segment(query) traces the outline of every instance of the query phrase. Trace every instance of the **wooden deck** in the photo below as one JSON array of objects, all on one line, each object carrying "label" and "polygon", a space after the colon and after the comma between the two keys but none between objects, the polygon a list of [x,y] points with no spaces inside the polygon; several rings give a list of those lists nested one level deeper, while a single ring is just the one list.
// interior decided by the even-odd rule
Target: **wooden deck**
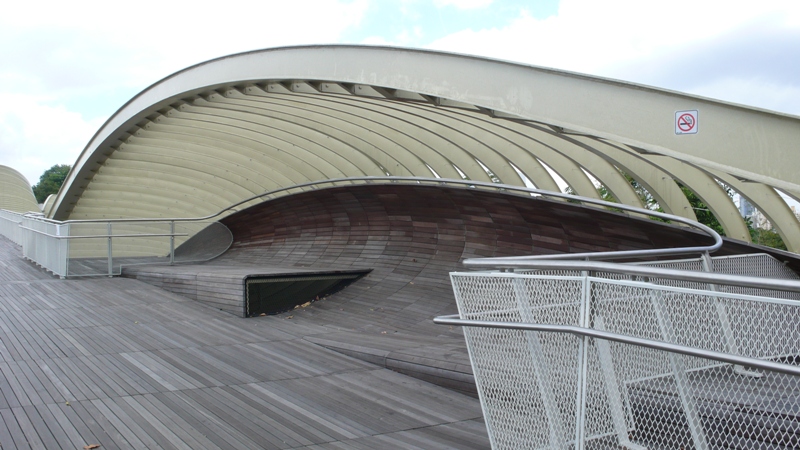
[{"label": "wooden deck", "polygon": [[[457,312],[448,273],[462,269],[461,260],[470,257],[622,250],[676,246],[695,246],[710,240],[705,236],[679,227],[562,202],[468,189],[409,185],[365,185],[316,190],[270,200],[238,212],[221,220],[228,228],[217,227],[191,239],[186,255],[204,250],[204,241],[216,249],[233,237],[231,248],[218,258],[204,264],[170,266],[127,266],[122,274],[240,316],[242,312],[244,278],[251,274],[343,270],[371,270],[370,274],[313,307],[282,315],[299,324],[316,330],[324,326],[329,333],[310,333],[304,339],[362,360],[472,395],[477,393],[461,329],[434,325],[431,318]],[[755,249],[727,241],[718,254],[748,253]]]},{"label": "wooden deck", "polygon": [[0,448],[77,448],[100,443],[100,449],[127,448],[487,448],[489,444],[477,399],[330,350],[312,340],[335,342],[338,330],[303,319],[302,314],[242,319],[130,278],[57,280],[22,259],[19,248],[0,236]]}]

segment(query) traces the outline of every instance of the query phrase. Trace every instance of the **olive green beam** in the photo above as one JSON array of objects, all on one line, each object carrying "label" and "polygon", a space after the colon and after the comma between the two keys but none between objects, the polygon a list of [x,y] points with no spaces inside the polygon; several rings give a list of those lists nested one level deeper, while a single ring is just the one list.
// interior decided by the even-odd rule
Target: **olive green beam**
[{"label": "olive green beam", "polygon": [[[562,136],[533,125],[510,122],[505,127],[530,134],[530,139],[541,145],[530,148],[539,156],[574,189],[578,195],[596,198],[600,198],[596,187],[584,174],[584,170],[589,173],[606,187],[619,202],[633,206],[642,206],[641,201],[630,185],[616,168],[603,159],[581,146],[566,140]],[[568,176],[573,174],[576,170],[567,171],[561,168],[566,164],[560,162],[560,158],[567,158],[570,162],[568,168],[577,167],[581,175],[578,179],[582,182],[587,180],[588,185],[573,184]],[[542,151],[551,149],[557,155],[551,155]],[[583,194],[581,189],[588,191],[590,195]]]},{"label": "olive green beam", "polygon": [[[318,110],[321,102],[329,102],[327,114],[349,120],[359,116],[368,121],[370,117],[385,117],[379,126],[371,125],[372,134],[376,132],[391,136],[393,132],[381,130],[383,126],[391,125],[393,130],[401,130],[401,135],[421,137],[418,129],[422,128],[437,136],[446,136],[452,143],[459,144],[447,151],[447,156],[460,164],[455,164],[461,169],[468,167],[478,168],[474,160],[479,159],[504,183],[524,185],[522,181],[507,163],[506,159],[511,159],[509,153],[516,149],[507,145],[495,147],[480,139],[476,142],[474,132],[478,131],[482,139],[487,135],[473,128],[469,140],[465,138],[464,128],[471,125],[470,121],[463,119],[459,122],[449,120],[443,108],[436,108],[436,117],[421,118],[408,116],[416,110],[421,109],[419,105],[407,105],[402,103],[380,104],[372,99],[354,99],[363,104],[356,106],[345,105],[343,100],[324,97],[318,100],[302,94],[303,99],[286,99],[287,107],[302,103],[313,104]],[[550,156],[559,160],[553,161],[542,155],[541,159],[547,163],[581,195],[597,198],[594,186],[577,165],[557,156]],[[435,169],[440,176],[449,169],[426,158],[426,163]],[[467,153],[461,157],[462,149],[470,147],[485,147],[479,154]],[[479,173],[465,171],[470,178],[486,181],[482,168]],[[403,146],[410,151],[419,152],[419,144],[411,142],[403,142]],[[271,102],[281,101],[279,94],[270,94],[255,94],[271,98]],[[517,162],[515,165],[523,170],[531,165],[528,158],[525,163]],[[525,174],[530,180],[541,179],[539,175]],[[416,128],[407,128],[405,121],[418,124]],[[419,156],[427,158],[439,152],[428,152]],[[438,147],[435,142],[429,146],[432,150]],[[529,147],[533,143],[529,141],[525,144]],[[502,149],[503,153],[498,152],[498,148]],[[499,142],[493,143],[497,145],[503,145]],[[395,116],[400,120],[394,121]],[[443,130],[445,125],[450,127]]]},{"label": "olive green beam", "polygon": [[[327,118],[333,116],[340,120],[346,120],[359,129],[357,133],[364,135],[372,134],[390,143],[389,149],[394,148],[395,152],[403,158],[407,152],[414,159],[418,159],[423,165],[417,165],[405,158],[410,173],[420,176],[420,172],[432,176],[429,166],[442,177],[458,179],[462,177],[455,168],[456,163],[437,149],[432,149],[426,143],[426,131],[410,125],[399,119],[388,117],[379,112],[371,113],[356,105],[348,97],[336,98],[329,98],[323,95],[321,99],[311,100],[305,96],[294,94],[287,96],[279,96],[255,90],[252,97],[263,97],[262,104],[268,107],[276,101],[283,106],[275,111],[277,112],[292,108],[293,104],[304,110],[314,110]],[[479,168],[473,160],[463,161],[460,164],[473,166],[468,172]],[[425,158],[420,157],[419,152],[424,152]],[[391,167],[387,167],[391,173]]]},{"label": "olive green beam", "polygon": [[[479,181],[491,181],[489,177],[476,161],[474,157],[456,145],[446,136],[436,133],[441,131],[437,122],[405,114],[400,115],[387,113],[383,108],[391,108],[391,105],[376,108],[367,102],[359,102],[358,98],[349,99],[345,97],[337,104],[343,109],[349,111],[351,115],[359,116],[366,119],[369,129],[374,132],[395,137],[403,147],[413,152],[422,152],[425,156],[424,160],[441,176],[447,178],[460,178],[460,174],[451,170],[447,165],[455,166],[466,175],[468,179]],[[296,101],[308,101],[309,94],[290,94],[293,98],[297,97]],[[333,100],[333,96],[317,95],[321,100],[328,99]]]}]

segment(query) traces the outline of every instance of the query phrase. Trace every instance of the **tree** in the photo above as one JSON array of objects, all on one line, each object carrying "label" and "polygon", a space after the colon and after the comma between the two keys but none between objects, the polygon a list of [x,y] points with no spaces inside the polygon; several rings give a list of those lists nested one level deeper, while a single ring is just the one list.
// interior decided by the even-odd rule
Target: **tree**
[{"label": "tree", "polygon": [[[676,182],[689,202],[697,217],[697,221],[711,228],[722,236],[726,236],[726,235],[721,224],[708,207],[695,193],[679,182]],[[725,189],[730,198],[734,195],[731,189],[726,187]]]},{"label": "tree", "polygon": [[[711,228],[721,235],[726,236],[721,224],[708,207],[695,193],[680,182],[675,181],[687,199],[695,213],[697,221]],[[779,234],[773,229],[764,229],[755,227],[750,218],[746,216],[745,221],[753,243],[787,251],[786,246]],[[650,193],[636,180],[625,172],[620,171],[640,198],[647,209],[660,212],[664,212]],[[619,203],[617,199],[612,195],[604,185],[599,185],[597,191],[602,200]],[[735,192],[729,187],[722,185],[729,197],[733,197]],[[576,196],[575,191],[568,185],[563,192]],[[668,222],[660,218],[650,217],[654,220]],[[575,204],[579,202],[572,200]]]},{"label": "tree", "polygon": [[42,174],[38,183],[32,187],[36,199],[38,203],[43,203],[49,195],[57,193],[64,181],[71,168],[71,165],[54,165]]},{"label": "tree", "polygon": [[751,237],[751,241],[755,244],[761,245],[782,250],[788,250],[786,245],[778,233],[773,229],[769,229],[759,228],[754,226],[751,217],[746,217],[745,220],[747,226]]}]

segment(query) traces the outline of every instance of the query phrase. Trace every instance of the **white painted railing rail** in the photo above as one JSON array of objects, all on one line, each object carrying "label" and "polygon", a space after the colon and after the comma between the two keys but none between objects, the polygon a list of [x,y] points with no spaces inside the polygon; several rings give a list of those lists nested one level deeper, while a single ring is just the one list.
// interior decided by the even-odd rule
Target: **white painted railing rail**
[{"label": "white painted railing rail", "polygon": [[[463,262],[466,268],[490,268],[495,270],[451,273],[451,278],[459,314],[434,318],[435,323],[462,326],[492,446],[499,449],[569,449],[622,448],[627,449],[800,448],[800,336],[800,278],[779,261],[766,254],[711,258],[722,239],[708,227],[696,226],[711,236],[715,244],[703,247],[575,254],[469,259]],[[629,264],[596,261],[606,259],[659,257],[697,253],[697,258]]]},{"label": "white painted railing rail", "polygon": [[[465,188],[499,192],[523,196],[542,196],[556,199],[573,201],[604,208],[612,208],[646,216],[665,218],[707,232],[704,226],[683,218],[615,203],[554,192],[505,184],[440,178],[408,177],[354,177],[312,181],[269,191],[249,197],[207,216],[190,218],[158,218],[93,219],[58,221],[28,214],[22,216],[11,213],[7,220],[0,214],[0,233],[22,245],[25,256],[58,276],[115,275],[120,273],[120,264],[153,263],[175,263],[175,249],[182,239],[193,235],[219,218],[264,201],[315,190],[356,185],[397,184],[424,185]],[[703,250],[719,248],[722,242],[718,235],[708,234],[717,239],[708,246],[682,249],[687,254]],[[640,251],[632,251],[630,255],[635,257]]]}]

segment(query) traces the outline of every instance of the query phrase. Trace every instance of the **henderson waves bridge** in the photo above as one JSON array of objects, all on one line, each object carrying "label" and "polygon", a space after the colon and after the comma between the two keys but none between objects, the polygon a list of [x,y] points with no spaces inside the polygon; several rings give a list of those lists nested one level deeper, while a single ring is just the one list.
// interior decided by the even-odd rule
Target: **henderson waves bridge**
[{"label": "henderson waves bridge", "polygon": [[[0,445],[5,448],[240,448],[797,448],[800,444],[800,309],[800,225],[778,193],[800,198],[797,164],[768,165],[763,161],[795,161],[800,134],[799,118],[609,80],[465,56],[400,49],[335,46],[276,49],[236,55],[194,66],[158,82],[129,101],[94,135],[61,188],[36,215],[27,182],[15,171],[0,166],[0,390]],[[769,217],[790,252],[754,246],[726,190],[733,189]],[[719,219],[727,238],[699,224],[678,183],[694,191]],[[628,178],[645,187],[667,213],[646,210]],[[555,193],[559,176],[580,196]],[[611,192],[618,203],[599,201],[598,183]]]}]

